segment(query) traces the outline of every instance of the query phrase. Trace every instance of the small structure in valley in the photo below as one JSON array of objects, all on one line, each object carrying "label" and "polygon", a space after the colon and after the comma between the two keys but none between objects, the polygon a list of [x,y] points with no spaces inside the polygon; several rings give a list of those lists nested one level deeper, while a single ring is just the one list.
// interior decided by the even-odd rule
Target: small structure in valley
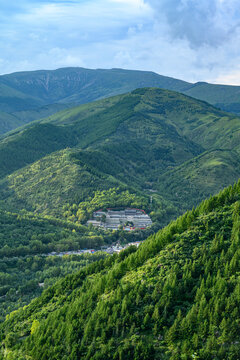
[{"label": "small structure in valley", "polygon": [[107,211],[99,210],[93,213],[93,219],[87,222],[88,225],[92,224],[93,226],[113,230],[117,230],[121,228],[127,231],[132,231],[138,229],[144,229],[152,225],[152,221],[150,217],[146,214],[144,210],[128,208],[124,210],[119,210],[109,209],[105,210]]}]

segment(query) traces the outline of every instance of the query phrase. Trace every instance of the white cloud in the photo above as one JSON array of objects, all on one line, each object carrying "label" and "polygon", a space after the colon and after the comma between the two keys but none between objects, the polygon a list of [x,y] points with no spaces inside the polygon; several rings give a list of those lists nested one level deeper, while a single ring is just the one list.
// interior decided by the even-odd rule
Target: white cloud
[{"label": "white cloud", "polygon": [[239,26],[240,16],[237,0],[203,0],[199,2],[192,0],[86,0],[82,1],[22,0],[20,4],[10,3],[7,7],[4,1],[0,0],[0,52],[1,56],[0,67],[0,73],[45,68],[52,69],[63,66],[80,66],[92,68],[106,68],[119,67],[155,71],[161,74],[192,81],[204,80],[209,81],[240,81],[238,73],[240,60],[240,30]]},{"label": "white cloud", "polygon": [[218,78],[212,80],[213,83],[229,85],[240,85],[240,69],[237,69],[232,72],[227,73],[223,73],[217,77]]},{"label": "white cloud", "polygon": [[206,44],[215,47],[217,47],[226,42],[233,36],[240,25],[240,10],[239,5],[236,0],[221,1],[219,0],[203,0],[199,1],[193,0],[146,0],[155,10],[155,17],[156,21],[161,21],[166,20],[169,27],[169,33],[174,39],[181,38],[187,39],[191,47],[196,48]]}]

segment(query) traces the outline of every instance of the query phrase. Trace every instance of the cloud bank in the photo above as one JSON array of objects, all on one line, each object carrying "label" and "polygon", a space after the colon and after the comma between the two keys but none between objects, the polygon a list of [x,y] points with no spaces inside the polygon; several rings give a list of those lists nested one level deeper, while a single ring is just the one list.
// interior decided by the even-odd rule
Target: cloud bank
[{"label": "cloud bank", "polygon": [[23,0],[19,4],[14,2],[6,4],[5,0],[0,0],[0,74],[16,71],[42,69],[52,69],[65,66],[81,66],[89,68],[106,68],[119,67],[154,71],[166,75],[190,81],[205,81],[240,84],[240,9],[236,0],[152,0],[82,0],[78,1],[52,0]]},{"label": "cloud bank", "polygon": [[164,15],[169,27],[169,33],[174,38],[187,39],[191,47],[196,48],[206,45],[217,47],[225,43],[234,36],[236,35],[240,25],[240,12],[239,3],[235,0],[203,0],[199,1],[193,0],[148,0],[148,2],[156,11],[157,17],[161,22]]}]

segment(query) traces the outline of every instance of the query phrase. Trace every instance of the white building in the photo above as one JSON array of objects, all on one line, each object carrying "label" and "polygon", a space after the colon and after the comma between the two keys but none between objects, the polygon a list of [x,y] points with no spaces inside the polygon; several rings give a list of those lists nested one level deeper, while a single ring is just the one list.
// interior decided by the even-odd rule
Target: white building
[{"label": "white building", "polygon": [[137,229],[144,229],[152,225],[152,221],[150,217],[146,214],[144,210],[136,209],[128,209],[117,211],[110,209],[106,210],[108,211],[99,210],[93,213],[93,220],[89,220],[86,224],[92,224],[93,226],[100,227],[112,230],[118,230],[120,226],[127,231],[131,231]]}]

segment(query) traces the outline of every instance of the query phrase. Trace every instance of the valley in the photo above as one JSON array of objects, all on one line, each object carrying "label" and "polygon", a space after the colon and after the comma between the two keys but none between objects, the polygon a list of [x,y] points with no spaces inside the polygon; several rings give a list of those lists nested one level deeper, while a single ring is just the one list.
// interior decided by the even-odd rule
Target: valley
[{"label": "valley", "polygon": [[239,1],[234,0],[197,1],[193,0],[69,0],[0,1],[0,360],[240,360],[240,21]]},{"label": "valley", "polygon": [[[141,359],[154,359],[164,356],[170,359],[183,356],[191,358],[194,353],[202,360],[210,355],[232,360],[237,358],[239,353],[239,219],[240,182],[232,187],[228,187],[219,194],[203,202],[195,209],[189,211],[166,227],[148,238],[138,249],[131,247],[124,251],[89,265],[59,281],[45,291],[28,305],[9,315],[0,327],[2,349],[15,358],[51,359],[63,358],[103,359],[113,357],[118,358],[131,356]],[[49,349],[49,338],[52,344]]]},{"label": "valley", "polygon": [[[16,112],[21,113],[26,123],[15,122],[17,128],[1,136],[0,145],[0,360],[107,359],[154,359],[175,360],[190,359],[193,355],[204,360],[209,353],[210,358],[235,360],[238,352],[239,316],[239,237],[240,119],[237,114],[228,113],[205,102],[159,86],[177,87],[178,91],[190,84],[160,77],[154,87],[143,87],[156,78],[155,73],[146,73],[139,89],[130,89],[138,83],[140,72],[130,73],[129,88],[125,88],[124,71],[117,69],[103,76],[109,85],[102,93],[90,93],[99,100],[79,105],[84,97],[75,76],[85,79],[85,86],[97,74],[90,72],[85,76],[85,69],[67,69],[56,72],[49,72],[46,83],[46,72],[30,74],[33,78],[29,81],[29,73],[5,76],[3,89],[14,87],[13,93],[8,89],[9,96],[18,97],[23,110],[13,101]],[[62,85],[71,71],[71,90]],[[12,104],[8,98],[0,107],[4,112]],[[35,118],[30,112],[38,112],[39,107],[46,110],[39,112],[44,118]],[[119,88],[114,88],[113,73],[118,76]],[[47,105],[49,99],[56,102],[57,106]],[[198,84],[195,88],[205,88],[206,84]],[[86,102],[96,98],[85,98]]]}]

